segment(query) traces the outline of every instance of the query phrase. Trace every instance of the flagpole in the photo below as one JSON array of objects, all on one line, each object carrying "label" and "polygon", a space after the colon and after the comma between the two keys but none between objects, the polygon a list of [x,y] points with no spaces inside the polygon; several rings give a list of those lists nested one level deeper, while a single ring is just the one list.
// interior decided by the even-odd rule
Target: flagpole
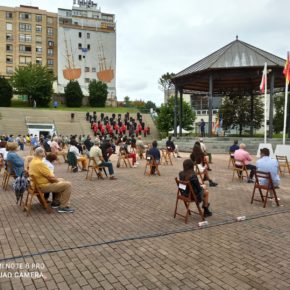
[{"label": "flagpole", "polygon": [[285,145],[286,139],[286,135],[287,119],[287,115],[288,97],[288,89],[289,77],[287,69],[288,71],[289,69],[289,51],[287,54],[287,58],[286,65],[285,84],[285,95],[284,112],[284,117],[283,134],[283,145]]},{"label": "flagpole", "polygon": [[287,113],[288,97],[288,81],[286,80],[285,92],[285,96],[284,113],[284,118],[283,135],[283,145],[285,145],[286,137],[286,129],[287,123],[286,125],[287,119]]},{"label": "flagpole", "polygon": [[266,107],[267,99],[267,62],[265,62],[265,87],[264,104],[264,144],[266,144],[267,140],[267,114],[266,116],[267,110],[267,105]]}]

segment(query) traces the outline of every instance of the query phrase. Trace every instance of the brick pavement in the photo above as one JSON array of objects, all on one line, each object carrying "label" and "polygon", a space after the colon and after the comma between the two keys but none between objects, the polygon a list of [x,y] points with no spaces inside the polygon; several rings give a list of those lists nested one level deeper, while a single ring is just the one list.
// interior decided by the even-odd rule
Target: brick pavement
[{"label": "brick pavement", "polygon": [[[74,214],[59,214],[55,212],[49,215],[35,202],[31,217],[27,217],[15,202],[14,194],[11,189],[6,192],[0,191],[1,202],[0,207],[0,266],[18,263],[23,266],[27,264],[31,273],[34,262],[45,267],[36,271],[45,275],[37,279],[25,278],[0,278],[0,289],[189,289],[290,289],[290,235],[289,231],[290,205],[290,176],[282,177],[281,186],[278,192],[282,206],[278,208],[270,205],[264,210],[261,203],[249,204],[253,185],[231,180],[232,171],[227,168],[228,155],[214,155],[211,177],[220,184],[217,188],[210,188],[211,208],[214,215],[208,219],[210,227],[203,229],[197,229],[198,216],[192,216],[186,226],[182,218],[172,219],[176,192],[174,178],[182,167],[183,159],[173,159],[174,166],[160,166],[161,176],[144,177],[144,160],[137,169],[115,168],[118,181],[100,180],[84,181],[85,173],[67,173],[65,164],[57,165],[55,174],[73,182],[73,191],[71,205],[77,209]],[[0,275],[13,274],[26,270],[0,270]],[[239,215],[246,215],[248,220],[238,223],[233,221]],[[115,155],[112,162],[116,165]],[[185,152],[182,157],[188,156]]]}]

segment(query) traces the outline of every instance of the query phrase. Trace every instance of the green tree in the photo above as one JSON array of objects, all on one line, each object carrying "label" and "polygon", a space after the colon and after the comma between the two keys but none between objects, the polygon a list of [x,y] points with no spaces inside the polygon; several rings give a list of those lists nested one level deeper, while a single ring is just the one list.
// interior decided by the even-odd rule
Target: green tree
[{"label": "green tree", "polygon": [[7,107],[11,106],[11,100],[13,96],[13,91],[12,87],[9,83],[4,77],[0,77],[0,107]]},{"label": "green tree", "polygon": [[39,107],[47,107],[51,101],[53,91],[52,87],[54,78],[53,73],[46,66],[42,66],[38,64],[30,64],[24,67],[18,67],[15,72],[12,78],[11,83],[17,94],[21,94],[29,96],[28,97],[29,102],[32,106],[34,99]]},{"label": "green tree", "polygon": [[159,86],[161,90],[166,92],[167,91],[174,88],[174,84],[173,84],[171,79],[176,75],[174,73],[170,73],[166,72],[168,73],[162,75],[158,82]]},{"label": "green tree", "polygon": [[126,107],[130,107],[131,106],[131,102],[129,97],[127,96],[125,96],[124,99],[124,106]]},{"label": "green tree", "polygon": [[108,85],[100,81],[98,81],[94,80],[90,82],[89,87],[89,102],[90,106],[95,107],[105,107],[106,102],[108,93]]},{"label": "green tree", "polygon": [[[278,95],[274,97],[275,115],[273,121],[273,128],[275,133],[280,133],[282,130],[283,132],[284,118],[284,113],[285,99],[284,95]],[[289,104],[288,107],[289,109]]]},{"label": "green tree", "polygon": [[251,126],[253,123],[253,128],[258,129],[260,128],[264,119],[264,106],[259,96],[254,97],[253,104],[253,120],[251,120],[251,102],[250,97],[246,96],[228,96],[223,99],[223,103],[220,107],[219,112],[222,116],[223,120],[223,125],[222,125],[225,130],[237,127],[239,130],[239,135],[241,136],[243,131],[247,126]]},{"label": "green tree", "polygon": [[149,111],[152,107],[154,111],[156,111],[156,107],[157,108],[155,103],[151,101],[147,101],[144,107],[144,109],[148,111]]},{"label": "green tree", "polygon": [[[170,130],[174,127],[174,97],[172,97],[168,100],[168,104],[163,104],[160,109],[160,112],[157,119],[157,127],[160,131],[164,132],[168,132]],[[193,123],[195,119],[195,113],[192,109],[189,104],[184,101],[183,102],[183,107],[182,124],[182,128],[187,129],[192,129]],[[179,116],[177,116],[177,122],[179,125]]]},{"label": "green tree", "polygon": [[78,81],[70,81],[67,85],[64,90],[65,92],[65,98],[67,107],[81,107],[82,105],[83,94],[79,84]]}]

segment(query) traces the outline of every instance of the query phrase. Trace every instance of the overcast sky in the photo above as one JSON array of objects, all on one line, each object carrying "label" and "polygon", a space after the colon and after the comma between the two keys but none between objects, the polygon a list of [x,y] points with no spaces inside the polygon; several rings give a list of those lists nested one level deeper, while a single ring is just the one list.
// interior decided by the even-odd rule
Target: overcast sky
[{"label": "overcast sky", "polygon": [[[125,96],[129,96],[131,100],[138,99],[151,100],[158,104],[163,103],[163,93],[158,87],[158,80],[165,72],[172,72],[177,73],[232,41],[238,35],[240,40],[244,41],[286,59],[287,50],[290,50],[290,0],[181,0],[177,1],[171,0],[100,0],[95,2],[100,6],[102,11],[116,15],[117,29],[117,92],[118,100],[123,100]],[[53,12],[57,12],[57,8],[71,8],[73,0],[0,0],[2,6],[17,6],[21,4],[32,5]]]}]

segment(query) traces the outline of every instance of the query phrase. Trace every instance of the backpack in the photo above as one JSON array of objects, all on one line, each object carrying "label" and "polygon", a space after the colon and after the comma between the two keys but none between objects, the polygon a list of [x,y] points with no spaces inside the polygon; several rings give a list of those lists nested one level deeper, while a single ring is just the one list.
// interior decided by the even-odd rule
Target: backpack
[{"label": "backpack", "polygon": [[13,184],[14,192],[15,190],[16,199],[16,203],[17,205],[20,199],[20,203],[19,203],[20,205],[23,197],[24,192],[28,189],[28,187],[30,182],[28,178],[26,177],[24,173],[21,174],[21,175],[16,178]]}]

